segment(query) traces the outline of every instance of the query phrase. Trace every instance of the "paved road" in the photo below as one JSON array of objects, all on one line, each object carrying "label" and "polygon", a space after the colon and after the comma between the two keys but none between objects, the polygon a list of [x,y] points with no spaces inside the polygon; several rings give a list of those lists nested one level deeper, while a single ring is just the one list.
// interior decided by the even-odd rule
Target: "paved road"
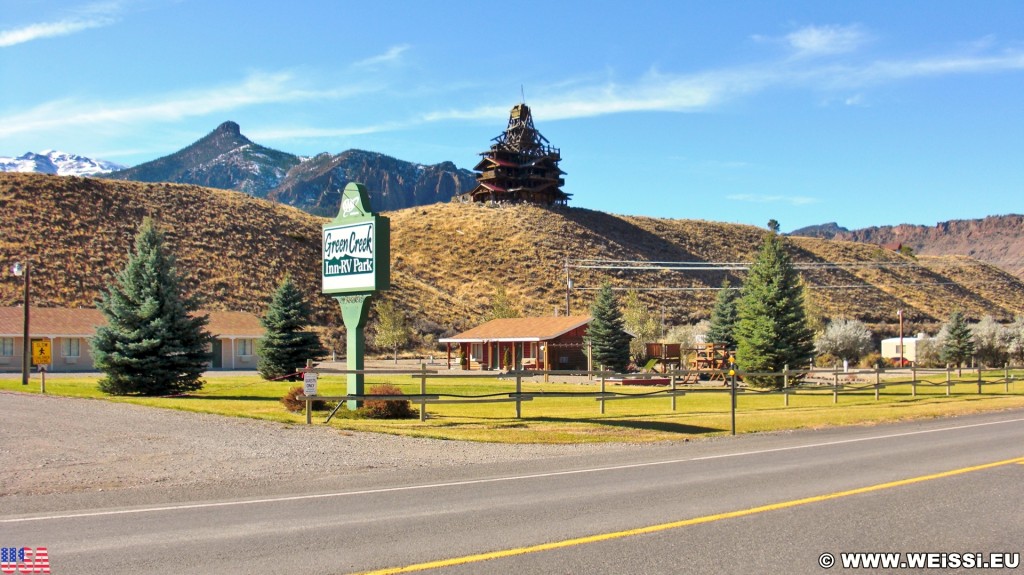
[{"label": "paved road", "polygon": [[[183,504],[133,505],[118,508],[76,509],[0,518],[0,545],[47,546],[53,573],[347,573],[444,561],[444,565],[425,573],[826,573],[817,565],[821,553],[866,552],[1024,553],[1024,517],[1020,510],[1024,468],[1024,410],[984,415],[889,425],[760,435],[611,451],[597,455],[515,464],[478,465],[450,475],[422,475],[412,470],[386,477],[348,478],[342,485],[318,485],[316,491],[262,497],[240,486],[234,498],[190,501],[187,492],[174,495]],[[628,531],[651,526],[649,533],[629,535]],[[478,554],[499,552],[485,563]],[[553,550],[535,547],[560,542]]]}]

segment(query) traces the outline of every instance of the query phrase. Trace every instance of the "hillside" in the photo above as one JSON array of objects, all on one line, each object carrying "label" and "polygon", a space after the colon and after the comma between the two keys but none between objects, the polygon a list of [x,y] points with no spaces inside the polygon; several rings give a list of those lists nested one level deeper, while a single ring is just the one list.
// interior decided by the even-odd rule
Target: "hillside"
[{"label": "hillside", "polygon": [[[153,215],[165,230],[189,290],[204,299],[206,308],[261,312],[281,277],[290,272],[306,290],[322,324],[340,321],[335,302],[319,293],[320,230],[324,220],[298,210],[235,192],[174,184],[152,184],[30,174],[0,174],[0,261],[9,262],[33,254],[33,303],[42,306],[91,306],[109,279],[123,265],[140,220]],[[565,313],[565,258],[571,255],[574,266],[582,259],[713,262],[750,262],[765,231],[754,227],[702,221],[617,216],[578,208],[546,209],[525,205],[501,206],[446,203],[391,212],[393,287],[385,297],[401,302],[419,331],[442,334],[478,323],[498,286],[505,286],[512,301],[529,315]],[[923,257],[916,261],[873,245],[807,238],[790,238],[791,253],[802,269],[813,310],[825,316],[861,318],[882,333],[895,331],[896,309],[905,309],[909,332],[944,320],[952,309],[961,308],[973,319],[989,313],[1005,321],[1024,310],[1024,285],[1019,278],[967,257]],[[708,318],[718,285],[728,276],[735,286],[743,280],[741,271],[699,271],[573,269],[572,312],[588,309],[595,289],[606,279],[618,287],[655,288],[640,295],[669,326]],[[16,305],[22,300],[19,280],[6,272],[0,276],[0,305]],[[844,262],[843,268],[822,264]]]},{"label": "hillside", "polygon": [[1024,216],[1012,214],[969,220],[956,220],[941,222],[933,226],[903,224],[895,226],[879,226],[853,230],[842,228],[833,223],[794,230],[793,235],[852,241],[882,245],[899,243],[913,249],[916,254],[935,256],[959,255],[971,257],[997,266],[1024,279]]}]

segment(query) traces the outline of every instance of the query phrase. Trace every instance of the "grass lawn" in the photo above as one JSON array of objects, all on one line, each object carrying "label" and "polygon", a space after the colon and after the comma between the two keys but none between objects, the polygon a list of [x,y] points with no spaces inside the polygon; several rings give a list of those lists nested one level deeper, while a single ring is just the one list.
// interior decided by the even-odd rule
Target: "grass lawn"
[{"label": "grass lawn", "polygon": [[[669,396],[606,402],[605,414],[600,413],[600,404],[592,397],[540,397],[522,403],[522,419],[515,418],[515,403],[427,405],[428,421],[362,419],[343,407],[329,424],[334,428],[456,440],[519,443],[637,442],[672,440],[731,433],[730,397],[725,387],[705,387],[676,399],[677,409],[673,412]],[[840,393],[835,404],[831,387],[803,390],[789,396],[787,407],[784,394],[747,391],[739,394],[736,417],[737,433],[758,432],[927,418],[1024,407],[1024,385],[1020,371],[1010,373],[1017,380],[1005,385],[1002,372],[987,372],[982,394],[978,394],[975,371],[953,384],[947,398],[944,374],[917,384],[915,396],[908,381],[888,380],[876,401],[874,388],[866,383]],[[91,398],[156,407],[304,424],[305,414],[288,412],[279,401],[293,383],[264,381],[257,376],[218,375],[207,379],[203,389],[183,397],[109,397],[95,387],[100,375],[70,377],[51,374],[47,378],[47,394]],[[506,394],[515,391],[515,380],[490,377],[462,379],[429,379],[427,393],[467,395]],[[534,393],[598,392],[599,384],[523,383],[523,391]],[[404,375],[367,376],[367,388],[380,382],[396,385],[408,394],[419,393],[420,379]],[[345,395],[345,376],[320,375],[320,395]],[[0,390],[39,393],[39,375],[34,373],[27,389],[18,379],[0,379]],[[607,385],[607,391],[642,395],[664,388]],[[327,412],[314,412],[313,423],[322,426]]]}]

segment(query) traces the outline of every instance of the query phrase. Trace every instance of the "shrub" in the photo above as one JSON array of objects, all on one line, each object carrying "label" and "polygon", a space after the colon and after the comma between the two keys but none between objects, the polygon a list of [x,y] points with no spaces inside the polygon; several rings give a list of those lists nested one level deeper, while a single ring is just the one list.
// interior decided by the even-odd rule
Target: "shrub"
[{"label": "shrub", "polygon": [[[290,412],[302,412],[305,408],[305,400],[300,400],[296,398],[304,394],[304,386],[296,386],[289,389],[287,393],[279,400]],[[318,399],[311,402],[311,409],[315,411],[322,411],[330,408],[328,401]]]},{"label": "shrub", "polygon": [[[396,401],[380,400],[367,400],[359,411],[364,417],[376,419],[406,419],[418,417],[419,411],[412,408],[409,400]],[[369,395],[389,395],[400,396],[405,394],[398,387],[391,385],[377,385],[370,388]]]},{"label": "shrub", "polygon": [[841,365],[841,359],[838,358],[830,353],[821,353],[815,357],[815,366],[821,368],[834,368],[838,365]]},{"label": "shrub", "polygon": [[859,363],[859,367],[864,368],[883,368],[888,367],[892,364],[883,358],[879,352],[872,352],[862,357]]}]

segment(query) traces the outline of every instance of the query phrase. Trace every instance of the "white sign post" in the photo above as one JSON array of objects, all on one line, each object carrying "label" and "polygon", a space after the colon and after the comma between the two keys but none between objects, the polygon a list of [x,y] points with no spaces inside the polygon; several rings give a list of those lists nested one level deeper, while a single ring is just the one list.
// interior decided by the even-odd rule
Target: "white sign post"
[{"label": "white sign post", "polygon": [[318,373],[314,372],[307,372],[303,374],[304,390],[304,395],[309,396],[318,396]]},{"label": "white sign post", "polygon": [[306,423],[311,425],[312,405],[312,397],[318,396],[318,373],[308,367],[302,371],[303,373],[303,393],[306,398],[305,401]]}]

